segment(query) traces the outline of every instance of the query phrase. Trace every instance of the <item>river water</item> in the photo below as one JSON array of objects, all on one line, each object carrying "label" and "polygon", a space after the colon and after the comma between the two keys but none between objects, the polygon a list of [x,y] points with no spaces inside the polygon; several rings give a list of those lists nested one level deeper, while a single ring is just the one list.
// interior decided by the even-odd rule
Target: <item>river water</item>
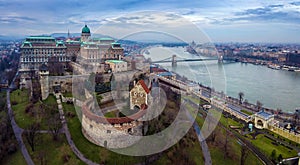
[{"label": "river water", "polygon": [[[250,102],[255,104],[258,99],[264,105],[262,106],[275,109],[279,108],[286,112],[294,112],[296,108],[300,108],[300,72],[292,72],[281,70],[274,70],[264,66],[249,64],[224,62],[223,64],[219,64],[216,59],[215,61],[182,62],[178,62],[176,67],[172,67],[170,62],[166,63],[159,63],[169,70],[177,73],[202,84],[213,88],[218,91],[222,91],[230,96],[238,98],[238,92],[244,92],[244,98]],[[190,54],[182,47],[164,47],[159,46],[148,48],[149,54],[144,54],[147,58],[151,57],[152,61],[157,61],[168,58],[175,54],[178,58],[201,58],[205,59],[209,57],[201,57]]]}]

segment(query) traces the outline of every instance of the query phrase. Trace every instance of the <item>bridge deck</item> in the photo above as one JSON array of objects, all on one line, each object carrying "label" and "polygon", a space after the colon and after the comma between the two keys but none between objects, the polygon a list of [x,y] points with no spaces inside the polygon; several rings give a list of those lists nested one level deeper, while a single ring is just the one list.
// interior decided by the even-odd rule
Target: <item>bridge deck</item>
[{"label": "bridge deck", "polygon": [[[179,59],[175,61],[178,62],[185,62],[200,61],[206,61],[219,60],[217,59]],[[158,61],[152,61],[152,63],[163,63],[172,62],[172,60],[162,60]]]}]

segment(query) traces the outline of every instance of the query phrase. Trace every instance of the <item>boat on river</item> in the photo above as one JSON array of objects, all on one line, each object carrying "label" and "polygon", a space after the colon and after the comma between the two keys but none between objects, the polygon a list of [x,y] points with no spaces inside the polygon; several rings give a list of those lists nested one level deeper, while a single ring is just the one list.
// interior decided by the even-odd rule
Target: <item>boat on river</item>
[{"label": "boat on river", "polygon": [[268,65],[268,68],[275,69],[275,70],[279,70],[280,68],[280,66],[278,65]]}]

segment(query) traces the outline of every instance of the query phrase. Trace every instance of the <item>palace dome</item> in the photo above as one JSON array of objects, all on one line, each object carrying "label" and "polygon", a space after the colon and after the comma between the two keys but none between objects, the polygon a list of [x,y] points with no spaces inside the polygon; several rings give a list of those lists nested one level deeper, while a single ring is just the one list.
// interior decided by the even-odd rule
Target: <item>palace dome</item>
[{"label": "palace dome", "polygon": [[90,30],[87,26],[86,24],[82,29],[82,33],[90,33]]}]

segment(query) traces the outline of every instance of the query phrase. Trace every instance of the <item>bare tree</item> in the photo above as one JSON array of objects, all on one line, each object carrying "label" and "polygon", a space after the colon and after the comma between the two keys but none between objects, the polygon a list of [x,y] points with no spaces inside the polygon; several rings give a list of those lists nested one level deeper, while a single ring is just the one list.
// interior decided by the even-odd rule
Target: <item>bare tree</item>
[{"label": "bare tree", "polygon": [[240,162],[241,160],[240,164],[243,165],[244,165],[249,154],[249,151],[245,144],[242,144],[241,151],[241,157]]},{"label": "bare tree", "polygon": [[238,94],[239,96],[239,100],[240,104],[242,104],[244,97],[244,93],[243,92],[239,92]]},{"label": "bare tree", "polygon": [[[225,156],[228,156],[228,132],[225,128],[225,135],[226,133],[225,137],[224,150],[224,157],[223,157],[225,160]],[[226,126],[228,126],[228,116],[226,119]]]},{"label": "bare tree", "polygon": [[257,110],[260,111],[263,105],[260,101],[257,101],[256,104]]},{"label": "bare tree", "polygon": [[56,114],[52,116],[48,121],[48,127],[51,132],[53,139],[53,140],[57,141],[59,138],[59,132],[62,126],[59,114]]},{"label": "bare tree", "polygon": [[33,152],[35,151],[35,144],[37,139],[38,131],[40,127],[39,123],[34,123],[30,125],[24,132],[25,137]]}]

